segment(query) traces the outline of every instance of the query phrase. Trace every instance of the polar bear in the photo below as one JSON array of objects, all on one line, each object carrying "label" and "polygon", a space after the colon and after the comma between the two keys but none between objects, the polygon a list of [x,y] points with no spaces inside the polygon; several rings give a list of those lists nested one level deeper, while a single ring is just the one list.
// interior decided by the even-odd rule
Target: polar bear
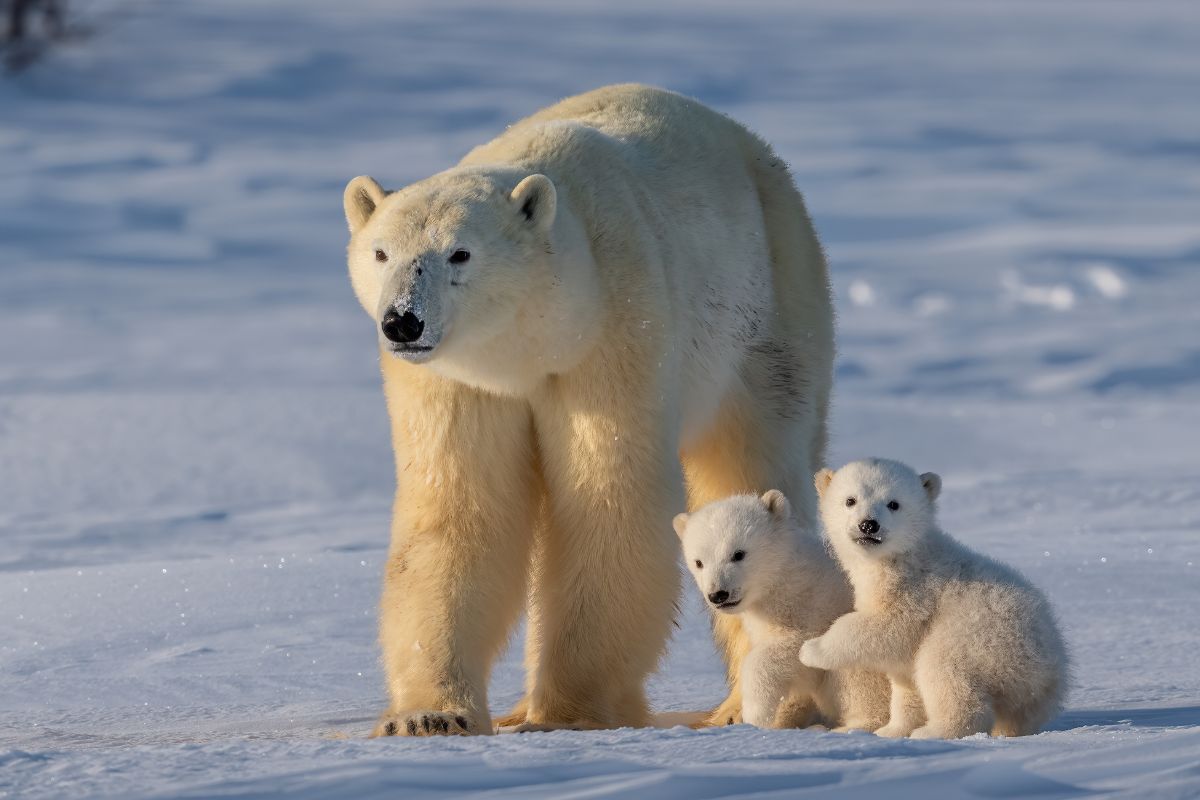
[{"label": "polar bear", "polygon": [[839,618],[826,633],[805,643],[799,653],[803,664],[828,670],[853,665],[883,670],[893,682],[890,722],[876,733],[889,737],[957,738],[981,732],[1007,736],[1034,734],[1059,710],[1068,682],[1068,656],[1052,609],[1043,595],[1015,570],[969,549],[940,530],[935,520],[935,504],[942,482],[935,473],[918,474],[900,462],[874,459],[854,462],[835,472],[821,469],[815,480],[828,538],[855,591],[855,611]]},{"label": "polar bear", "polygon": [[[391,545],[381,601],[380,640],[390,704],[375,733],[419,735],[493,732],[486,692],[490,667],[527,603],[526,696],[503,723],[533,728],[638,726],[649,722],[643,682],[663,654],[680,586],[671,512],[728,495],[783,484],[810,525],[818,525],[810,474],[821,464],[833,350],[833,321],[826,263],[808,215],[786,167],[764,142],[738,124],[686,97],[643,86],[624,84],[569,98],[510,127],[449,170],[388,194],[370,177],[354,178],[344,190],[353,291],[376,326],[397,471]],[[733,666],[745,641],[735,622],[715,625]],[[737,714],[736,666],[730,668],[733,689],[720,712]]]},{"label": "polar bear", "polygon": [[741,495],[714,502],[691,514],[677,514],[673,524],[682,544],[685,561],[705,599],[717,613],[740,614],[750,645],[741,665],[742,721],[761,727],[803,727],[819,722],[838,730],[876,730],[888,721],[889,683],[881,673],[853,669],[830,671],[802,666],[794,656],[802,643],[824,632],[834,620],[854,607],[850,584],[815,532],[798,527],[792,522],[790,504],[783,493],[772,489],[761,496]]}]

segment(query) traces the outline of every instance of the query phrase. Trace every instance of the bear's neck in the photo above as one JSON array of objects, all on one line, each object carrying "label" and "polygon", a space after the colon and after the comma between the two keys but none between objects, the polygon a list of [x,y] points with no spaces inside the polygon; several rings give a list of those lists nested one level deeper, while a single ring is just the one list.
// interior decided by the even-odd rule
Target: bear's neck
[{"label": "bear's neck", "polygon": [[938,571],[941,561],[941,544],[947,537],[934,526],[923,533],[917,542],[907,550],[880,558],[872,558],[858,555],[847,571],[853,585],[856,609],[862,611],[878,610],[892,603],[897,595],[911,594],[931,574]]}]

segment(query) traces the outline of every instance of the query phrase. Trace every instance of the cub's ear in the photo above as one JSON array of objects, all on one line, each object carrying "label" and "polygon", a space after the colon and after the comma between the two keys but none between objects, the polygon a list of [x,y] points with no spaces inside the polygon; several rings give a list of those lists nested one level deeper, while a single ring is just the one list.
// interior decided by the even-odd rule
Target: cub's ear
[{"label": "cub's ear", "polygon": [[818,496],[821,497],[830,484],[834,476],[834,471],[828,468],[823,468],[816,473],[814,477],[814,483]]},{"label": "cub's ear", "polygon": [[790,504],[785,495],[780,491],[775,488],[764,493],[760,499],[771,513],[774,517],[785,519],[790,516]]},{"label": "cub's ear", "polygon": [[532,174],[521,180],[511,193],[510,199],[516,209],[526,223],[531,225],[538,231],[545,232],[549,230],[554,222],[556,211],[556,189],[551,180],[543,174]]},{"label": "cub's ear", "polygon": [[686,513],[680,513],[675,516],[673,520],[673,527],[678,537],[682,540],[685,534],[687,523],[690,516]]},{"label": "cub's ear", "polygon": [[920,475],[920,479],[928,497],[931,502],[937,499],[940,493],[942,482],[940,476],[935,473],[928,472]]},{"label": "cub's ear", "polygon": [[363,227],[387,194],[376,181],[368,176],[360,176],[351,180],[347,185],[344,191],[344,211],[352,235]]}]

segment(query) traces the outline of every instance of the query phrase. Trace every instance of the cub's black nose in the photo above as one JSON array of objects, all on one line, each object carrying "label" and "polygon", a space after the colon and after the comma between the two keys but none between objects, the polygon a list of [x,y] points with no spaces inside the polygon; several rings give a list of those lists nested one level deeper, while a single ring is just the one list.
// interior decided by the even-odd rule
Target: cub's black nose
[{"label": "cub's black nose", "polygon": [[728,591],[720,590],[707,595],[708,599],[712,603],[718,605],[727,601],[729,597]]},{"label": "cub's black nose", "polygon": [[879,531],[880,527],[877,521],[873,519],[865,519],[859,523],[859,529],[862,533],[870,535],[876,534]]},{"label": "cub's black nose", "polygon": [[390,341],[400,344],[410,343],[417,340],[423,332],[424,324],[417,316],[410,311],[405,311],[402,315],[394,309],[388,309],[381,323],[381,329],[384,336]]}]

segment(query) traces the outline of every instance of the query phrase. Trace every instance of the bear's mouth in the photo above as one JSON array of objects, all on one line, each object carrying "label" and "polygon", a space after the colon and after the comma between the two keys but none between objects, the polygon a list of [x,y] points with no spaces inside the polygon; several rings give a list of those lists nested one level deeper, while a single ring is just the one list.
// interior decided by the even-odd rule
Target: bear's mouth
[{"label": "bear's mouth", "polygon": [[390,344],[388,349],[392,356],[411,363],[423,363],[432,358],[431,352],[435,349],[433,345],[403,344]]},{"label": "bear's mouth", "polygon": [[874,535],[864,534],[859,536],[853,537],[853,541],[861,546],[869,548],[882,544],[883,540],[882,535]]},{"label": "bear's mouth", "polygon": [[741,601],[740,597],[739,599],[735,600],[730,600],[716,605],[716,609],[725,610],[731,609],[739,605]]}]

